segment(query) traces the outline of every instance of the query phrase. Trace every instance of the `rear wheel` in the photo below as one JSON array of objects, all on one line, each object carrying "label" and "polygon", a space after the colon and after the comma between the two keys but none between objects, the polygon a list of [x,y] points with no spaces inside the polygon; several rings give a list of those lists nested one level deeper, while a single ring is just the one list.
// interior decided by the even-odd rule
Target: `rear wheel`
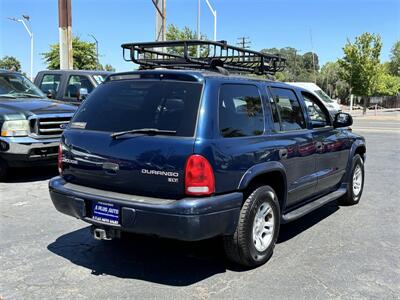
[{"label": "rear wheel", "polygon": [[352,164],[352,168],[351,179],[347,192],[340,200],[340,204],[345,205],[353,205],[358,203],[361,197],[363,191],[364,181],[364,166],[363,161],[360,155],[356,154],[353,158]]},{"label": "rear wheel", "polygon": [[241,210],[238,225],[236,231],[233,236],[228,236],[224,237],[224,243],[225,251],[229,259],[238,264],[248,267],[255,267],[264,264],[271,256],[278,236],[280,224],[280,212],[279,203],[275,192],[270,186],[261,186],[253,191],[251,195],[246,200]]}]

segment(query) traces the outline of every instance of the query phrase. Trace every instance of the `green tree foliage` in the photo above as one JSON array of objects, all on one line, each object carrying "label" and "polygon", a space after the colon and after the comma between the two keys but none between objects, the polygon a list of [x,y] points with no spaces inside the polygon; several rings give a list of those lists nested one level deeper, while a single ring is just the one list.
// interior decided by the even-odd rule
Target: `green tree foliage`
[{"label": "green tree foliage", "polygon": [[192,40],[197,39],[197,37],[196,33],[186,26],[182,29],[172,24],[171,24],[167,27],[166,38],[168,40]]},{"label": "green tree foliage", "polygon": [[382,46],[382,44],[380,36],[368,33],[365,33],[356,38],[354,43],[348,41],[343,48],[344,53],[344,57],[338,61],[343,70],[342,77],[349,83],[352,88],[352,93],[359,96],[371,96],[375,90],[378,80],[378,73],[380,66],[380,62],[379,58]]},{"label": "green tree foliage", "polygon": [[320,86],[332,99],[338,98],[342,101],[346,101],[350,95],[350,87],[348,83],[341,78],[343,77],[342,72],[343,72],[338,62],[327,62],[321,69],[318,75],[317,80],[317,85]]},{"label": "green tree foliage", "polygon": [[378,35],[367,33],[363,33],[362,35],[356,38],[354,43],[348,41],[343,48],[344,53],[344,57],[338,61],[343,70],[342,78],[346,80],[351,87],[353,94],[363,97],[364,107],[364,113],[366,112],[367,100],[367,96],[372,96],[378,87],[379,81],[380,59],[379,59],[382,46],[381,37]]},{"label": "green tree foliage", "polygon": [[[83,41],[78,37],[73,37],[72,43],[73,53],[73,68],[80,70],[97,70],[96,53],[96,47],[94,43]],[[60,68],[59,45],[58,43],[50,45],[50,51],[41,54],[44,60],[47,64],[47,68],[51,70]]]},{"label": "green tree foliage", "polygon": [[390,66],[389,64],[384,64],[380,66],[380,67],[377,74],[377,80],[375,89],[374,94],[377,95],[387,95],[392,96],[397,95],[400,91],[400,76],[397,76],[391,75],[389,70]]},{"label": "green tree foliage", "polygon": [[[317,71],[319,70],[319,60],[318,55],[314,53],[314,59],[313,56],[313,52],[308,52],[302,55],[302,62],[303,68],[313,73],[314,69]],[[314,66],[315,63],[315,68]]]},{"label": "green tree foliage", "polygon": [[104,70],[112,72],[115,72],[115,68],[111,65],[110,64],[106,64],[105,66],[104,64]]},{"label": "green tree foliage", "polygon": [[[171,24],[167,27],[166,38],[166,39],[171,41],[176,40],[196,40],[197,38],[197,33],[186,26],[182,29],[172,24]],[[184,51],[182,46],[181,48],[173,47],[175,48],[168,48],[167,51],[171,53],[174,53],[182,55]],[[195,57],[197,52],[197,47],[189,47],[189,52],[190,56]],[[207,55],[208,51],[206,47],[202,47],[201,46],[200,51],[201,56],[203,56]],[[204,40],[208,38],[205,35],[201,34],[200,39]]]},{"label": "green tree foliage", "polygon": [[[295,81],[312,82],[315,80],[312,58],[312,52],[308,52],[303,55],[299,54],[297,49],[290,47],[280,48],[282,49],[274,48],[262,49],[261,52],[265,53],[274,54],[278,54],[286,59],[286,67],[283,72],[279,72],[275,75],[275,79],[281,81],[286,81],[293,82]],[[315,52],[314,55],[315,63],[317,71],[319,69],[318,62],[318,56]]]},{"label": "green tree foliage", "polygon": [[19,61],[15,57],[11,56],[5,56],[1,59],[0,60],[0,69],[4,69],[16,71],[20,72],[21,70],[21,65]]},{"label": "green tree foliage", "polygon": [[391,50],[391,54],[389,63],[388,64],[389,70],[388,70],[390,74],[396,76],[400,76],[400,41],[397,41],[393,46]]}]

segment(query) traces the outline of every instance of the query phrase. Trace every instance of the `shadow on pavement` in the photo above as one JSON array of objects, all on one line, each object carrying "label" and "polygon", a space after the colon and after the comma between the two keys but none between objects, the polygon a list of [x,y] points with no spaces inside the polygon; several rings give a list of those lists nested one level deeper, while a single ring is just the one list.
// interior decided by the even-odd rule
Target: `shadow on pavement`
[{"label": "shadow on pavement", "polygon": [[129,235],[122,240],[104,241],[94,240],[90,233],[90,226],[66,234],[60,237],[48,246],[48,250],[69,260],[75,264],[92,270],[92,274],[97,275],[105,274],[123,278],[129,278],[143,280],[173,286],[186,286],[226,271],[225,262],[221,243],[219,239],[213,239],[192,243],[135,235]]},{"label": "shadow on pavement", "polygon": [[340,209],[340,208],[335,200],[310,213],[304,217],[290,223],[281,225],[280,232],[277,243],[282,243],[294,237],[310,228],[331,215]]},{"label": "shadow on pavement", "polygon": [[[92,270],[92,275],[109,275],[124,278],[138,279],[166,285],[179,286],[187,286],[205,279],[219,273],[224,273],[227,269],[235,271],[245,270],[227,262],[225,258],[221,239],[217,238],[198,242],[186,242],[136,235],[128,235],[121,240],[105,241],[94,240],[90,233],[90,226],[66,234],[61,236],[47,246],[48,250],[71,261],[75,264]],[[332,204],[325,206],[303,218],[289,224],[282,226],[278,243],[282,243],[308,229],[339,209],[334,201]]]},{"label": "shadow on pavement", "polygon": [[37,167],[15,168],[11,168],[6,178],[2,182],[9,183],[30,182],[46,180],[58,175],[57,166],[42,166],[41,167]]}]

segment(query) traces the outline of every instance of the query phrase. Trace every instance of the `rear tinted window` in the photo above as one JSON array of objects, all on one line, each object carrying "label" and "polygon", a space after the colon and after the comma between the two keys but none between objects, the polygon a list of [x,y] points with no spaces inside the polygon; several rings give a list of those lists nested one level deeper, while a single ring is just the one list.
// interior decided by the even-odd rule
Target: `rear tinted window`
[{"label": "rear tinted window", "polygon": [[262,104],[260,94],[257,87],[252,85],[246,85],[226,84],[221,86],[219,100],[219,126],[222,136],[228,138],[235,137],[252,136],[261,135],[264,130],[264,120]]},{"label": "rear tinted window", "polygon": [[176,131],[178,136],[193,136],[197,118],[197,114],[201,93],[202,85],[198,83],[194,83],[173,81],[161,81],[133,80],[129,81],[112,82],[100,85],[82,105],[72,121],[73,127],[74,123],[80,125],[76,127],[99,131],[116,132],[134,129],[149,128],[154,128],[162,130],[172,130]]}]

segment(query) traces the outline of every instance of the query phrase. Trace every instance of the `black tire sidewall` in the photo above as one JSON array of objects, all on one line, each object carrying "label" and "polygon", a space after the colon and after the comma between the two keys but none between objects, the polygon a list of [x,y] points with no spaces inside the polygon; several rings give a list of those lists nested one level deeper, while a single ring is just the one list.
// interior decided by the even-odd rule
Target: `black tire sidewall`
[{"label": "black tire sidewall", "polygon": [[[246,236],[246,241],[248,249],[248,254],[251,258],[252,262],[251,263],[255,265],[258,265],[263,263],[269,259],[273,252],[274,247],[279,234],[280,220],[280,209],[276,194],[272,188],[268,186],[261,186],[254,192],[253,201],[247,217],[248,218],[247,227],[245,230]],[[272,239],[270,244],[266,250],[262,252],[258,251],[255,247],[253,240],[253,225],[255,218],[255,216],[259,208],[263,203],[268,203],[271,207],[273,211],[274,215],[274,231]]]},{"label": "black tire sidewall", "polygon": [[8,171],[8,165],[6,161],[4,161],[1,157],[0,160],[0,180],[5,179],[6,176]]},{"label": "black tire sidewall", "polygon": [[[362,158],[358,155],[355,155],[353,159],[352,165],[352,169],[350,181],[348,196],[349,200],[353,203],[350,204],[354,204],[358,203],[362,195],[363,191],[364,183],[365,181],[364,166]],[[357,165],[360,166],[362,175],[362,180],[360,193],[356,196],[353,192],[353,178],[355,170]]]}]

